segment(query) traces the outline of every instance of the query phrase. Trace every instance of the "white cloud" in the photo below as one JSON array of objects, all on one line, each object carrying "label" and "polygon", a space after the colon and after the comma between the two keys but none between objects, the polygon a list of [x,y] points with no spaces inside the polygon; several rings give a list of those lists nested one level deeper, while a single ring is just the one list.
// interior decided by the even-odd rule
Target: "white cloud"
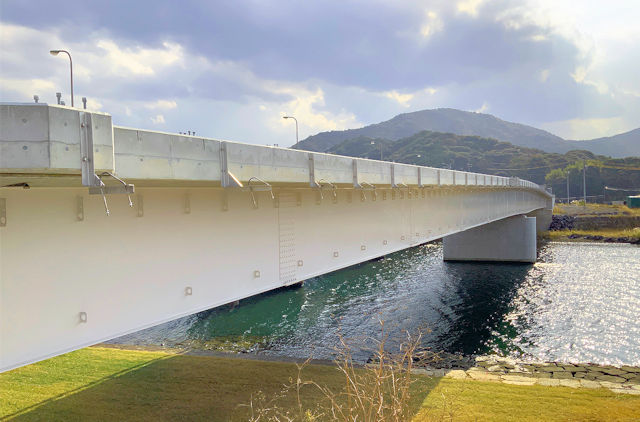
[{"label": "white cloud", "polygon": [[612,118],[574,119],[546,123],[539,125],[544,129],[560,136],[566,139],[591,139],[601,137],[609,136],[631,130],[635,128],[623,117],[610,117]]},{"label": "white cloud", "polygon": [[0,85],[2,85],[4,90],[12,91],[25,98],[25,100],[30,99],[35,94],[41,95],[46,92],[53,93],[56,89],[54,84],[51,80],[37,79],[26,79],[8,78],[0,77]]},{"label": "white cloud", "polygon": [[425,19],[420,29],[420,34],[424,39],[428,39],[437,33],[443,30],[444,24],[442,20],[436,12],[432,11],[425,11]]},{"label": "white cloud", "polygon": [[160,114],[159,114],[154,117],[151,117],[150,120],[151,120],[153,124],[157,125],[166,123],[165,120],[164,116]]},{"label": "white cloud", "polygon": [[473,17],[478,17],[478,9],[484,2],[484,0],[464,0],[458,2],[456,6],[457,12],[467,14]]},{"label": "white cloud", "polygon": [[148,109],[154,110],[158,109],[165,110],[176,109],[177,105],[176,101],[170,100],[157,100],[157,101],[145,104],[144,107]]},{"label": "white cloud", "polygon": [[334,130],[341,130],[361,126],[354,114],[343,110],[337,113],[317,109],[325,105],[324,92],[319,87],[314,91],[307,91],[296,88],[283,88],[296,94],[296,99],[282,105],[267,107],[272,110],[276,107],[280,107],[280,112],[276,114],[269,121],[270,126],[279,130],[290,127],[291,123],[281,117],[285,115],[295,116],[299,123],[300,139],[304,139],[307,136],[316,132]]},{"label": "white cloud", "polygon": [[136,75],[143,75],[147,76],[156,74],[158,69],[178,64],[183,65],[184,54],[182,46],[175,43],[163,42],[163,49],[144,48],[140,47],[132,48],[122,48],[113,41],[107,39],[97,40],[95,46],[107,53],[99,56],[107,67],[113,73],[122,73]]},{"label": "white cloud", "polygon": [[479,108],[473,111],[477,113],[486,113],[488,110],[489,112],[490,107],[489,103],[485,101],[480,108]]},{"label": "white cloud", "polygon": [[550,75],[550,71],[549,69],[545,69],[541,71],[539,75],[539,80],[544,83],[545,82],[547,81]]},{"label": "white cloud", "polygon": [[382,93],[383,96],[390,99],[395,101],[404,107],[409,107],[410,105],[409,101],[410,101],[414,98],[414,94],[401,94],[395,90],[387,91]]}]

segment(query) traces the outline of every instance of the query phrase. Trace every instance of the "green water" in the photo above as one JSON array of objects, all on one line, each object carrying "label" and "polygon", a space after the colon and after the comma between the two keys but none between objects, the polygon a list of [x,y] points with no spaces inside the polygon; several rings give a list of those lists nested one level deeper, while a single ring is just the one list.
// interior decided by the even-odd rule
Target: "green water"
[{"label": "green water", "polygon": [[357,360],[365,360],[370,356],[371,338],[381,338],[380,321],[384,321],[390,349],[396,346],[405,332],[423,332],[422,345],[437,350],[473,354],[490,352],[539,359],[640,365],[640,248],[628,245],[550,243],[540,249],[537,264],[444,263],[440,244],[429,244],[390,255],[383,259],[363,264],[309,280],[302,287],[283,289],[243,300],[236,308],[221,307],[114,340],[119,343],[181,345],[206,349],[224,348],[295,357],[333,358],[340,336],[349,340]]}]

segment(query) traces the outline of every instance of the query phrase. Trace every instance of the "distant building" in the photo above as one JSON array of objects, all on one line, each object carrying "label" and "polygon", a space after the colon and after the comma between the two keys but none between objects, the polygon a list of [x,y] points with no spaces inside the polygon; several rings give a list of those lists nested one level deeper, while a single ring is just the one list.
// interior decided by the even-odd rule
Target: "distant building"
[{"label": "distant building", "polygon": [[627,203],[628,207],[633,208],[640,208],[640,195],[635,195],[637,196],[628,196],[627,199]]}]

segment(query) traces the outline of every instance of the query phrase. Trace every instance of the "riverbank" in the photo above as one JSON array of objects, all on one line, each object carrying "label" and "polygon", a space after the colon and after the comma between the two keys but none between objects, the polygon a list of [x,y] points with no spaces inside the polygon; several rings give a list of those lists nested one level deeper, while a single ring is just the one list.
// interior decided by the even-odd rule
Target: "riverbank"
[{"label": "riverbank", "polygon": [[554,209],[554,213],[549,231],[542,236],[545,240],[577,242],[584,241],[595,242],[640,244],[640,210],[618,205],[589,204],[585,206],[579,205],[558,204]]},{"label": "riverbank", "polygon": [[[299,374],[295,363],[262,361],[208,356],[196,356],[158,351],[127,350],[92,347],[0,374],[0,420],[221,420],[250,420],[252,402],[255,410],[266,403],[261,397],[278,397],[278,405],[295,413],[299,410],[296,395],[283,389],[284,384],[290,384]],[[576,420],[612,421],[633,420],[640,412],[640,396],[617,394],[606,389],[577,389],[559,386],[501,384],[467,379],[436,377],[416,374],[411,393],[410,407],[414,421],[467,420],[499,421]],[[334,366],[309,364],[303,368],[302,377],[338,392],[344,386],[345,378]],[[300,389],[301,404],[310,409],[320,404],[322,395],[310,384]]]}]

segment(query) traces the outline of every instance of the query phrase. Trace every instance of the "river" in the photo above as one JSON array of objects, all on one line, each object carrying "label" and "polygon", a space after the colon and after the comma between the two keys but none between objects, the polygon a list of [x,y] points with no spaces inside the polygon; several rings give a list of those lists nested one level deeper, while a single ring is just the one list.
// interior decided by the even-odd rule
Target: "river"
[{"label": "river", "polygon": [[224,340],[264,354],[293,357],[329,359],[333,357],[341,337],[348,340],[356,360],[365,361],[370,355],[371,338],[381,339],[381,321],[384,322],[388,348],[395,348],[405,332],[423,334],[422,345],[436,351],[469,354],[495,353],[531,360],[610,364],[640,365],[640,247],[626,244],[580,243],[551,242],[541,246],[536,264],[443,263],[441,243],[432,243],[389,255],[382,259],[365,263],[306,281],[303,287],[282,289],[244,300],[235,308],[223,307],[200,313],[110,341],[123,344],[205,347]]}]

